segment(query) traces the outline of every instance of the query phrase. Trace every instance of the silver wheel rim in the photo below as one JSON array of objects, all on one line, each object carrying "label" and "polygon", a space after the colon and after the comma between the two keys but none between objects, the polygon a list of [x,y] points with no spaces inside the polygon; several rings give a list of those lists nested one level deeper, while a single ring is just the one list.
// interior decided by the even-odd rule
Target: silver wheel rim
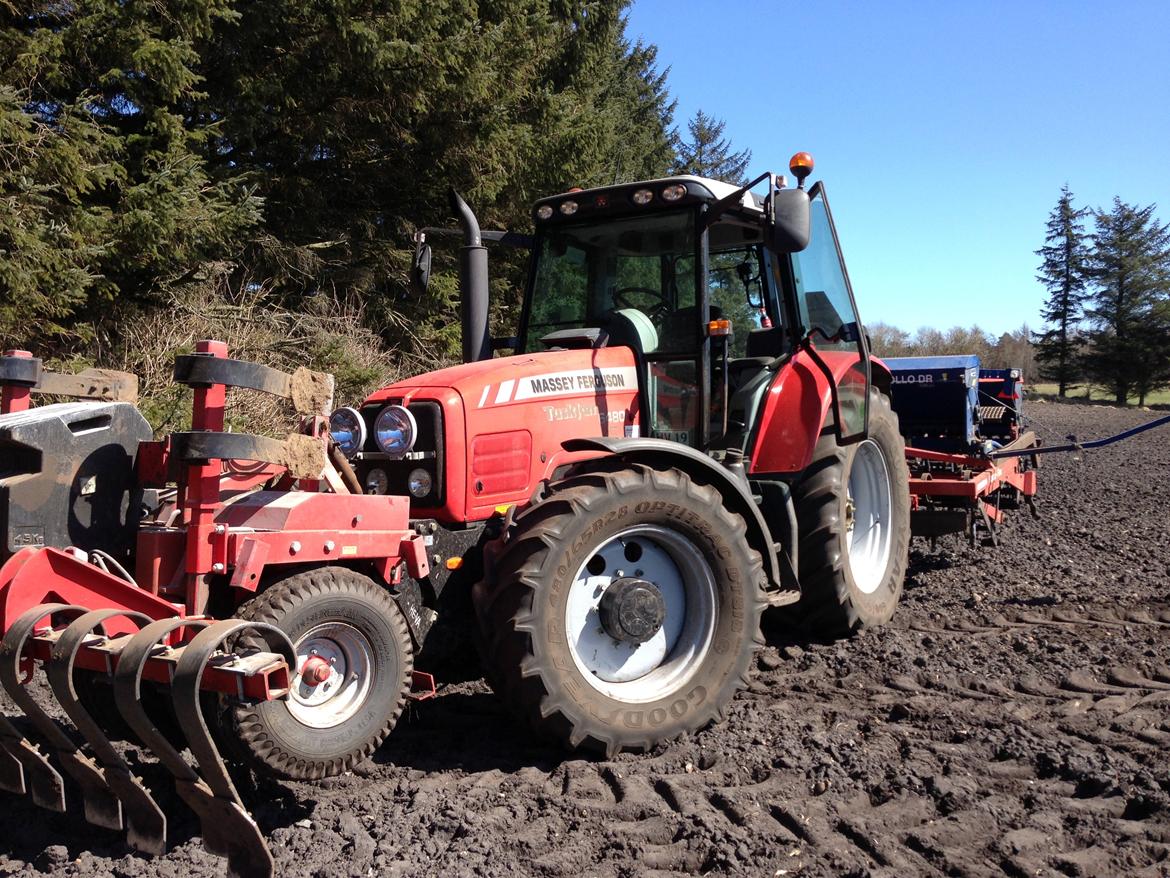
[{"label": "silver wheel rim", "polygon": [[[666,528],[646,525],[625,529],[593,552],[578,570],[571,587],[564,617],[572,659],[588,684],[610,698],[626,702],[648,702],[658,700],[682,688],[702,663],[714,638],[717,607],[715,577],[703,554],[686,537]],[[653,583],[661,593],[666,611],[662,627],[645,643],[619,642],[603,630],[598,609],[602,595],[614,580],[624,576],[640,578]]]},{"label": "silver wheel rim", "polygon": [[[312,728],[332,728],[345,722],[358,713],[367,700],[373,684],[373,649],[367,637],[352,625],[340,622],[331,622],[314,627],[297,642],[298,671],[287,704],[290,714],[301,723]],[[329,678],[316,685],[310,685],[301,675],[306,663],[314,656],[329,664]]]},{"label": "silver wheel rim", "polygon": [[848,478],[846,518],[849,566],[857,589],[866,594],[874,593],[883,582],[891,551],[892,495],[888,468],[884,454],[875,441],[866,439],[857,446]]}]

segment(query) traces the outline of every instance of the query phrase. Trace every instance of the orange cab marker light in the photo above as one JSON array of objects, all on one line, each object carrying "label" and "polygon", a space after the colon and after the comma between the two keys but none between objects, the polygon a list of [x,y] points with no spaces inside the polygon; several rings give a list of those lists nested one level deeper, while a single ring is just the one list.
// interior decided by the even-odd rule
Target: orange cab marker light
[{"label": "orange cab marker light", "polygon": [[726,319],[711,320],[707,325],[708,335],[713,337],[718,336],[726,336],[731,334],[732,328],[731,320]]},{"label": "orange cab marker light", "polygon": [[463,557],[453,557],[447,559],[445,563],[446,568],[452,571],[460,569],[463,564]]},{"label": "orange cab marker light", "polygon": [[511,504],[497,505],[494,510],[495,514],[502,516],[506,515],[511,507]]}]

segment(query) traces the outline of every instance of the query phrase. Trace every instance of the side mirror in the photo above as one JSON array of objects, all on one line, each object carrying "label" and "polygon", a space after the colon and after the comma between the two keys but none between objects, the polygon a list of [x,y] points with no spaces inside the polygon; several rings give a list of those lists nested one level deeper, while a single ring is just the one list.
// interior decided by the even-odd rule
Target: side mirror
[{"label": "side mirror", "polygon": [[800,189],[782,189],[771,194],[775,220],[770,230],[772,247],[776,252],[783,253],[799,252],[805,249],[809,244],[811,232],[811,219],[810,200],[807,191]]},{"label": "side mirror", "polygon": [[424,294],[428,288],[431,272],[432,253],[430,245],[421,240],[417,244],[412,262],[410,282],[413,290],[420,296]]}]

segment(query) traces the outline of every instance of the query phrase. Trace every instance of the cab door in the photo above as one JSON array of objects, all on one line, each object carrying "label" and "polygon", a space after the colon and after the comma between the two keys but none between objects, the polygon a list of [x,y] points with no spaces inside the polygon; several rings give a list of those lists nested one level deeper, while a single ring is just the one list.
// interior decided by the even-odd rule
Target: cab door
[{"label": "cab door", "polygon": [[811,213],[811,236],[808,248],[791,256],[798,315],[812,356],[824,370],[843,376],[830,384],[833,388],[833,413],[839,444],[859,442],[867,436],[870,377],[869,353],[823,184],[819,181],[809,190]]}]

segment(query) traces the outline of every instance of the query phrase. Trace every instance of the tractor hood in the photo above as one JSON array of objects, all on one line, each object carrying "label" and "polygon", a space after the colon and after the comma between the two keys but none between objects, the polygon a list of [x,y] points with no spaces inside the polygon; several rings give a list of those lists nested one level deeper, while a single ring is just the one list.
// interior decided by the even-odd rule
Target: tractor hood
[{"label": "tractor hood", "polygon": [[412,504],[412,514],[455,523],[488,519],[500,505],[528,503],[535,487],[559,466],[596,455],[597,451],[569,451],[564,445],[572,439],[640,435],[639,376],[632,351],[627,346],[595,349],[557,350],[478,361],[423,374],[386,387],[373,394],[360,409],[372,431],[378,411],[388,402],[405,405],[418,423],[419,437],[410,460],[384,461],[375,455],[355,461],[358,477],[365,482],[377,468],[376,480],[385,482],[379,493],[402,493],[409,489],[409,473],[417,468],[429,470],[434,487]]},{"label": "tractor hood", "polygon": [[380,389],[367,400],[367,404],[413,396],[415,391],[444,388],[456,391],[468,409],[492,408],[561,398],[605,396],[609,392],[637,394],[638,384],[633,353],[628,347],[582,350],[561,350],[511,356],[458,365],[415,376]]}]

